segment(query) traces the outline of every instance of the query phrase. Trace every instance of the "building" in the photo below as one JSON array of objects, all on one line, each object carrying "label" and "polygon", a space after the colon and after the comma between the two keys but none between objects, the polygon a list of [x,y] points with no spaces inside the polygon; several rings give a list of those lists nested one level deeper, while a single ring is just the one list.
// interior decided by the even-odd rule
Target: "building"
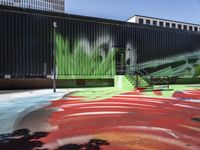
[{"label": "building", "polygon": [[0,0],[0,5],[5,5],[19,7],[33,9],[48,11],[57,12],[64,12],[64,6],[65,0]]},{"label": "building", "polygon": [[128,19],[128,23],[129,22],[141,24],[148,25],[159,26],[168,28],[172,28],[182,30],[187,30],[196,32],[200,32],[200,25],[196,24],[187,23],[178,21],[169,20],[157,18],[144,16],[136,15]]},{"label": "building", "polygon": [[[147,75],[156,81],[160,78],[169,77],[173,83],[195,82],[194,83],[200,82],[200,32],[196,32],[185,30],[180,30],[156,26],[133,23],[121,21],[59,13],[25,9],[21,8],[0,5],[0,84],[1,88],[5,88],[5,86],[12,85],[12,89],[15,85],[6,82],[18,83],[17,86],[31,86],[37,83],[43,87],[43,80],[48,81],[50,86],[52,82],[51,78],[55,71],[54,62],[56,62],[56,70],[57,82],[61,81],[62,85],[67,86],[98,86],[113,85],[116,76],[121,75],[127,77],[131,77],[131,83],[135,85],[135,76],[139,75],[141,81],[146,80]],[[24,84],[28,79],[35,82]],[[57,21],[57,27],[52,26]]]}]

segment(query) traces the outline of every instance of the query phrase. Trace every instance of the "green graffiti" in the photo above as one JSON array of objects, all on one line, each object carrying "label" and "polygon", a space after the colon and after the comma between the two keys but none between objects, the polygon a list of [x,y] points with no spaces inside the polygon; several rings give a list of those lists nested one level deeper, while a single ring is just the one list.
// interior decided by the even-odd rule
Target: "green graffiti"
[{"label": "green graffiti", "polygon": [[[107,53],[103,55],[102,54],[102,50],[101,45],[96,44],[96,43],[92,44],[86,41],[83,41],[84,39],[75,40],[73,47],[73,49],[70,49],[70,44],[68,40],[63,38],[60,34],[56,34],[56,56],[57,70],[58,78],[61,79],[87,79],[108,78],[114,78],[115,72],[116,74],[115,63],[115,54],[113,49],[109,48]],[[94,46],[91,45],[96,45]]]},{"label": "green graffiti", "polygon": [[200,77],[200,64],[199,64],[195,66],[195,72],[194,77]]},{"label": "green graffiti", "polygon": [[184,78],[196,78],[200,77],[200,64],[199,66],[200,58],[200,51],[196,51],[194,52],[188,53],[170,57],[166,58],[161,59],[163,60],[158,60],[150,61],[140,64],[138,64],[139,68],[144,69],[151,70],[151,71],[150,75],[154,77],[170,76],[172,77],[174,76]]}]

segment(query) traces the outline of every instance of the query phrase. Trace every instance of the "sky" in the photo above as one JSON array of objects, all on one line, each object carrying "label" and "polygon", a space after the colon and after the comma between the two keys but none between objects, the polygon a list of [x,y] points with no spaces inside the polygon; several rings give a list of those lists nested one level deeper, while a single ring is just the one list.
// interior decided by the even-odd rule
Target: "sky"
[{"label": "sky", "polygon": [[136,15],[141,15],[154,17],[173,20],[186,22],[200,24],[200,0],[65,0],[65,12],[67,13],[81,15],[86,16],[90,16],[94,17],[112,19],[125,21],[132,16]]}]

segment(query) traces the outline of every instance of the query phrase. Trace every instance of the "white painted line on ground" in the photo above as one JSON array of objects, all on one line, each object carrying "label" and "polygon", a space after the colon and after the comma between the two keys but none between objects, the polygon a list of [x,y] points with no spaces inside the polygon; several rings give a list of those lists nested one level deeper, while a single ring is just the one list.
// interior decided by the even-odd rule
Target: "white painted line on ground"
[{"label": "white painted line on ground", "polygon": [[144,102],[149,102],[156,103],[163,104],[164,102],[154,100],[150,100],[146,99],[148,100],[144,99],[139,99],[134,97],[132,98],[123,98],[115,97],[110,98],[113,99],[118,99],[122,100],[120,99],[124,100],[137,101],[141,102],[139,101]]},{"label": "white painted line on ground", "polygon": [[92,106],[90,107],[81,107],[78,109],[92,109],[105,108],[123,108],[121,109],[126,108],[133,108],[135,107],[125,106]]},{"label": "white painted line on ground", "polygon": [[67,117],[74,116],[78,116],[93,115],[108,115],[123,114],[128,114],[129,112],[114,111],[101,111],[103,112],[99,111],[101,112],[91,112],[77,113],[64,116]]},{"label": "white painted line on ground", "polygon": [[149,98],[161,101],[164,100],[177,100],[173,97],[167,98],[160,96],[161,97],[157,97],[142,95],[136,95],[132,94],[134,95],[122,94],[124,95],[116,95],[118,98],[118,96],[121,97],[127,97],[140,98]]},{"label": "white painted line on ground", "polygon": [[105,104],[108,105],[106,104],[111,105],[116,105],[114,104],[119,105],[125,105],[138,106],[153,107],[154,107],[154,108],[158,106],[150,105],[142,104],[138,104],[131,102],[130,103],[124,102],[94,102],[90,103],[82,103],[70,104],[66,104],[60,107],[65,108],[66,108],[78,106],[82,106],[87,105],[85,106],[90,105],[100,105]]},{"label": "white painted line on ground", "polygon": [[179,104],[175,104],[173,105],[186,108],[199,109],[200,109],[200,108],[195,107],[187,105]]},{"label": "white painted line on ground", "polygon": [[161,131],[165,132],[174,137],[178,139],[179,137],[175,134],[174,134],[172,130],[158,127],[154,127],[144,126],[120,126],[117,128],[126,129],[134,129],[145,130],[149,130],[147,131],[152,130],[157,131]]}]

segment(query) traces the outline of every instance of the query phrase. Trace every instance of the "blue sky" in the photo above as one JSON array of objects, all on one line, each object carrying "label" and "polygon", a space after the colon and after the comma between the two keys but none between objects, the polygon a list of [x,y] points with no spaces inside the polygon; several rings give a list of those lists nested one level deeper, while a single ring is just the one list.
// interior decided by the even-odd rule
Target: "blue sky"
[{"label": "blue sky", "polygon": [[82,15],[87,16],[91,16],[110,19],[121,20],[125,21],[130,17],[136,14],[138,15],[142,15],[155,17],[168,19],[193,23],[200,24],[200,0],[65,0],[66,4],[65,9],[67,13]]}]

